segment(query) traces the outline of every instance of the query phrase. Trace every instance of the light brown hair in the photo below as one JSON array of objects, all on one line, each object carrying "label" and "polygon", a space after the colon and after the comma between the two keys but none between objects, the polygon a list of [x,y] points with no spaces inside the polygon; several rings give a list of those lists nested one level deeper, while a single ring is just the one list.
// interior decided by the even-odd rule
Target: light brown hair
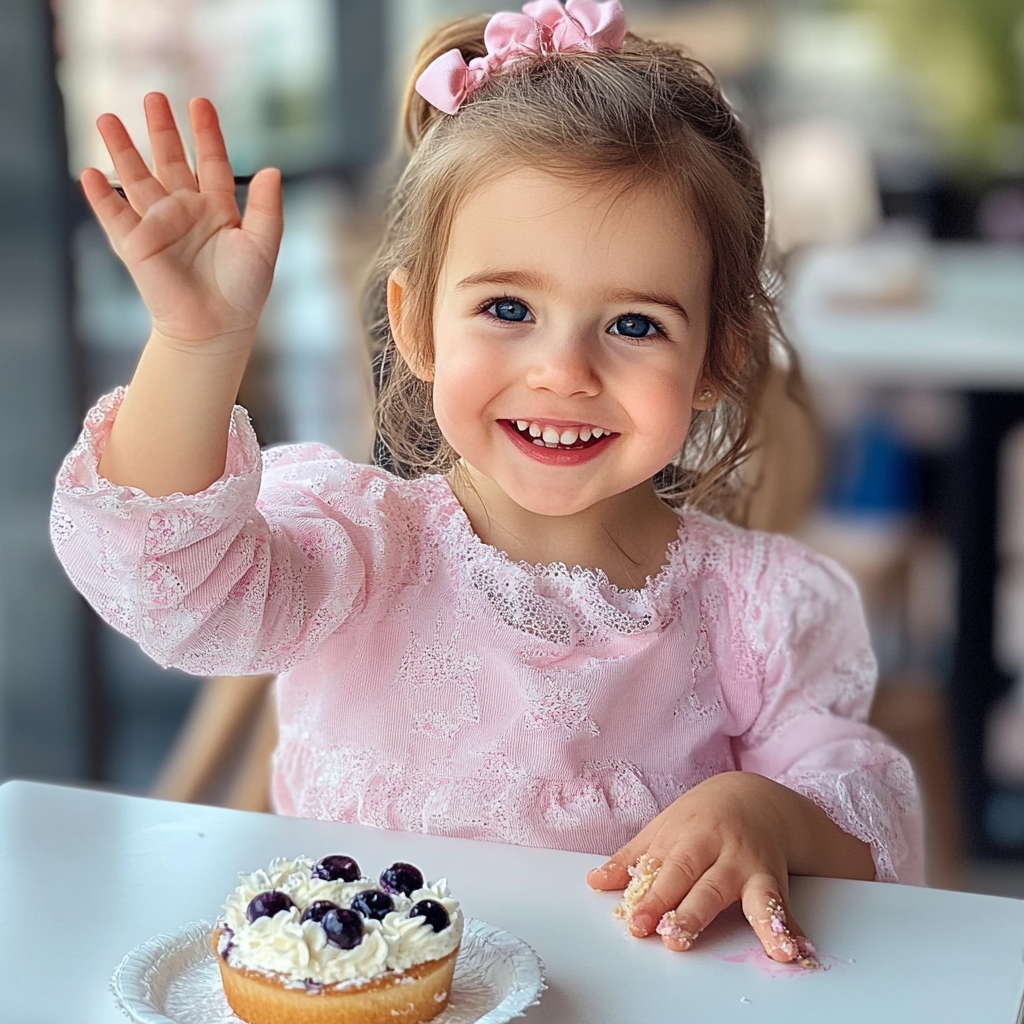
[{"label": "light brown hair", "polygon": [[[660,495],[672,505],[687,503],[742,522],[745,496],[738,469],[751,451],[753,413],[768,374],[772,345],[781,346],[795,372],[795,358],[778,324],[765,263],[765,215],[760,169],[743,131],[708,69],[676,48],[627,35],[621,52],[540,54],[515,61],[488,79],[454,116],[441,113],[408,87],[402,121],[411,153],[390,200],[384,235],[368,281],[365,309],[378,390],[377,456],[402,476],[449,471],[458,458],[441,434],[433,415],[430,384],[419,380],[398,352],[387,320],[387,278],[404,267],[403,321],[420,363],[432,366],[432,324],[436,289],[452,222],[461,201],[476,187],[516,167],[536,167],[582,183],[624,189],[656,186],[686,207],[706,240],[711,256],[710,324],[703,377],[721,397],[713,409],[696,413],[681,454],[655,478]],[[467,61],[486,52],[483,39],[486,16],[456,20],[438,29],[421,48],[411,82],[438,55],[457,46]]]}]

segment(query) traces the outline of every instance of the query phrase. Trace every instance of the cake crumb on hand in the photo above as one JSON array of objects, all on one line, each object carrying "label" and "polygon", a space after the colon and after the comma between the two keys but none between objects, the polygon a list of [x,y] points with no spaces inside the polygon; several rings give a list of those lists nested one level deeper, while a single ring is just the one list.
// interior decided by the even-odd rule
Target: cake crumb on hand
[{"label": "cake crumb on hand", "polygon": [[623,900],[612,910],[613,918],[626,921],[628,926],[631,921],[632,913],[637,904],[643,899],[651,888],[662,866],[660,861],[644,853],[638,859],[635,865],[629,867],[628,871],[631,879],[623,893]]},{"label": "cake crumb on hand", "polygon": [[823,969],[822,964],[813,945],[803,936],[793,934],[789,926],[784,908],[780,901],[773,897],[768,900],[766,908],[767,921],[777,949],[789,958],[789,962],[793,962],[806,969]]},{"label": "cake crumb on hand", "polygon": [[675,910],[669,910],[663,915],[656,928],[656,932],[673,950],[682,951],[690,949],[693,945],[699,933],[692,932],[680,923]]}]

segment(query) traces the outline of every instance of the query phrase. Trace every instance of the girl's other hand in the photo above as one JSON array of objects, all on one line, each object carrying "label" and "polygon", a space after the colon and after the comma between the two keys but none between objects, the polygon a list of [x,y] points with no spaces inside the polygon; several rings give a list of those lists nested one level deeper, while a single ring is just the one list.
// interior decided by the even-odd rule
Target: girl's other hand
[{"label": "girl's other hand", "polygon": [[98,169],[89,168],[80,176],[85,195],[117,253],[130,272],[152,316],[154,333],[174,345],[191,349],[204,344],[243,349],[249,345],[269,290],[283,227],[280,173],[272,168],[261,170],[250,183],[244,218],[239,215],[232,173],[215,109],[207,99],[192,99],[189,109],[196,156],[196,173],[191,170],[168,100],[162,93],[149,93],[144,100],[154,171],[148,168],[118,117],[102,114],[96,122],[127,198],[121,198]]},{"label": "girl's other hand", "polygon": [[601,867],[589,872],[588,883],[597,890],[623,889],[630,880],[629,870],[644,853],[653,861],[658,873],[647,894],[634,906],[627,920],[631,933],[640,937],[657,932],[670,949],[687,950],[715,917],[737,900],[769,957],[780,962],[800,962],[815,967],[814,949],[790,911],[788,879],[790,873],[874,879],[874,866],[869,846],[842,831],[809,799],[763,776],[738,771],[719,774],[693,788],[673,803]]}]

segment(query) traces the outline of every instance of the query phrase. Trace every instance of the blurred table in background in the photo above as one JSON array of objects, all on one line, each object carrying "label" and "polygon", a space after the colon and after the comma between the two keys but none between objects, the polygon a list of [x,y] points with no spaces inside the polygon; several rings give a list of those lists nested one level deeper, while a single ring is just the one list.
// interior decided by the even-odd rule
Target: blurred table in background
[{"label": "blurred table in background", "polygon": [[980,856],[1024,857],[1024,787],[1005,787],[991,778],[985,768],[986,725],[993,708],[1012,683],[994,656],[995,588],[1000,566],[998,535],[1000,449],[1008,434],[1024,422],[1024,247],[933,243],[899,233],[854,246],[819,247],[799,254],[791,261],[785,320],[812,387],[927,388],[963,394],[964,419],[942,491],[943,517],[958,560],[956,631],[948,698],[957,780],[963,802],[967,851]]},{"label": "blurred table in background", "polygon": [[819,247],[794,261],[787,303],[789,326],[809,379],[879,385],[924,385],[985,392],[1024,388],[1024,247],[962,244],[927,245],[917,239],[897,237],[855,246]]}]

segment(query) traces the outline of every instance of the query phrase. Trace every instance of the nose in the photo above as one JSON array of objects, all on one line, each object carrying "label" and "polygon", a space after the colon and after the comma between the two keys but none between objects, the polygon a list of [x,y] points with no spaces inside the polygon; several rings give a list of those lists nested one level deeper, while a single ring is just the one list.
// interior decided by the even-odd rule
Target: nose
[{"label": "nose", "polygon": [[566,329],[561,331],[545,331],[543,337],[538,335],[526,375],[527,385],[536,390],[546,390],[562,398],[596,396],[601,390],[601,383],[595,363],[596,351],[584,332]]}]

